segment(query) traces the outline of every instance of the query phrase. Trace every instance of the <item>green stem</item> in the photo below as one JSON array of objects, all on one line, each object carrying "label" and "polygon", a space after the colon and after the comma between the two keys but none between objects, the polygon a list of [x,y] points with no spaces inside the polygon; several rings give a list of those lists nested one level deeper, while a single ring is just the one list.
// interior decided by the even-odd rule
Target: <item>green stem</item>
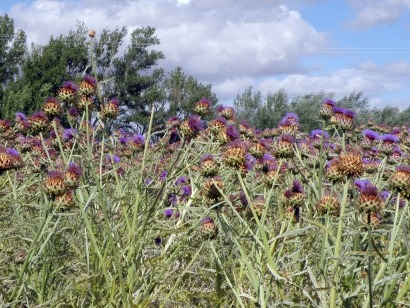
[{"label": "green stem", "polygon": [[343,195],[342,199],[339,219],[338,230],[334,251],[333,270],[335,274],[332,289],[331,287],[330,304],[330,308],[336,308],[336,286],[339,285],[339,272],[338,268],[339,262],[339,258],[341,250],[342,234],[343,234],[344,216],[347,202],[348,188],[349,190],[350,181],[351,180],[347,179],[344,185]]}]

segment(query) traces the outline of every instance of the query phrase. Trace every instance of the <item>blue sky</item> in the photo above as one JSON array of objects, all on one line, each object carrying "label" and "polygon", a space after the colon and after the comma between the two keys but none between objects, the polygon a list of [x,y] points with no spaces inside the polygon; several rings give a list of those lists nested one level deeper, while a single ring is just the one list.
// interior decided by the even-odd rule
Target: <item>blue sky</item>
[{"label": "blue sky", "polygon": [[126,26],[129,31],[139,26],[154,26],[161,43],[158,47],[167,57],[159,64],[168,71],[181,65],[185,72],[206,83],[211,83],[220,101],[228,104],[240,93],[250,86],[266,95],[283,88],[292,96],[301,95],[322,90],[335,93],[336,100],[354,91],[362,91],[373,106],[382,107],[388,105],[403,108],[410,107],[410,13],[410,0],[349,0],[345,1],[295,0],[289,1],[267,0],[156,0],[0,0],[0,12],[9,14],[14,20],[16,28],[23,29],[27,34],[29,42],[45,44],[50,36],[65,33],[79,21],[83,21],[88,28],[98,31],[106,27],[112,28]]}]

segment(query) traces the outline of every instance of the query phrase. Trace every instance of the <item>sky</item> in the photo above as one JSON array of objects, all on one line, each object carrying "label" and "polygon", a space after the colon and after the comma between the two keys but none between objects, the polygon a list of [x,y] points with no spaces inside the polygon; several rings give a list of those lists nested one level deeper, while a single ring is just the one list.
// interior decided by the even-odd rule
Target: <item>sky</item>
[{"label": "sky", "polygon": [[361,91],[373,107],[396,106],[402,109],[410,107],[410,0],[282,0],[64,0],[0,0],[0,14],[6,13],[14,20],[15,28],[25,30],[29,43],[46,44],[51,35],[65,34],[81,20],[91,30],[98,32],[105,28],[126,27],[129,33],[136,28],[144,26],[153,26],[161,43],[156,48],[164,53],[166,58],[158,64],[168,72],[180,65],[185,73],[206,84],[210,83],[220,102],[229,105],[239,93],[251,86],[256,91],[261,91],[263,96],[284,89],[290,97],[321,91],[332,92],[336,100],[355,91]]}]

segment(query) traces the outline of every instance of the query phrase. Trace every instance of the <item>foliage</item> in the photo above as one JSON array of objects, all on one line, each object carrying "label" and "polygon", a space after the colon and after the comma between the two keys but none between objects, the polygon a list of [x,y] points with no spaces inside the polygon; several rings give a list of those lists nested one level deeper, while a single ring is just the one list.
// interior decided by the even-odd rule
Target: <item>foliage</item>
[{"label": "foliage", "polygon": [[195,104],[203,98],[206,98],[214,104],[218,102],[216,95],[212,91],[212,85],[201,83],[192,76],[187,76],[183,71],[183,67],[177,67],[171,71],[165,79],[162,87],[165,92],[166,101],[169,107],[168,112],[169,117],[174,116],[186,117],[193,113]]},{"label": "foliage", "polygon": [[[4,15],[0,15],[0,108],[5,110],[4,103],[4,93],[8,85],[15,80],[19,72],[21,62],[26,50],[26,36],[23,30],[19,30],[15,31],[14,26],[14,21],[6,14]],[[0,118],[4,115],[0,113]]]},{"label": "foliage", "polygon": [[[410,301],[409,250],[408,244],[410,183],[410,132],[406,126],[398,131],[390,127],[372,127],[379,133],[394,132],[400,152],[381,140],[366,140],[359,125],[353,131],[331,120],[321,120],[320,126],[333,134],[326,136],[317,132],[311,136],[301,133],[297,121],[274,127],[280,135],[264,137],[252,129],[233,135],[232,128],[240,130],[225,113],[228,122],[214,126],[212,117],[206,130],[199,115],[193,115],[167,128],[162,139],[151,144],[151,136],[156,135],[152,116],[145,136],[119,131],[109,135],[104,126],[114,118],[102,118],[95,127],[87,126],[91,114],[85,110],[71,119],[71,127],[63,127],[38,114],[30,119],[30,128],[23,129],[15,123],[1,122],[0,147],[0,304],[4,306],[111,306],[118,307],[181,306],[272,307],[279,306],[338,307],[401,306]],[[315,95],[303,97],[303,104],[314,103]],[[365,158],[376,164],[374,168],[364,167]],[[226,132],[231,142],[222,137]]]}]

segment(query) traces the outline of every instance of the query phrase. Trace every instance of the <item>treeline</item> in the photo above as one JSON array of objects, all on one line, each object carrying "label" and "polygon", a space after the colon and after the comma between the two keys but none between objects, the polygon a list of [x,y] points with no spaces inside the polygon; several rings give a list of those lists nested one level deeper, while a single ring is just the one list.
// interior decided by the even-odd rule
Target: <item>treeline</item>
[{"label": "treeline", "polygon": [[273,93],[269,93],[265,96],[259,91],[255,91],[252,87],[248,87],[234,99],[234,104],[238,120],[245,120],[252,126],[261,129],[275,127],[284,115],[288,112],[295,112],[299,117],[301,130],[307,132],[317,128],[320,120],[319,111],[322,104],[325,99],[331,99],[335,101],[338,106],[353,110],[356,114],[356,123],[367,123],[372,122],[375,124],[391,126],[402,125],[410,126],[410,107],[403,110],[397,107],[388,106],[382,107],[371,107],[367,98],[359,91],[355,91],[339,99],[335,99],[335,93],[323,91],[314,92],[307,94],[290,98],[285,89],[281,89]]},{"label": "treeline", "polygon": [[126,28],[105,29],[100,33],[95,33],[80,22],[65,35],[50,38],[47,44],[27,46],[26,36],[23,30],[15,30],[13,20],[7,15],[0,15],[0,118],[13,120],[17,111],[29,114],[39,110],[47,97],[55,96],[64,81],[79,81],[86,74],[95,76],[99,82],[100,91],[94,101],[98,105],[115,96],[120,102],[121,107],[118,125],[127,126],[140,133],[144,133],[147,129],[151,108],[155,109],[154,126],[161,126],[168,117],[178,115],[183,116],[191,112],[196,102],[205,97],[216,103],[217,99],[210,84],[201,83],[193,77],[185,74],[181,67],[177,67],[170,72],[166,72],[158,64],[166,56],[154,48],[161,43],[155,35],[155,28],[149,27],[135,28],[130,34],[130,42],[128,46],[122,46],[127,33]]},{"label": "treeline", "polygon": [[[128,34],[126,28],[105,29],[99,33],[95,33],[80,22],[65,35],[50,37],[47,44],[27,46],[26,36],[23,30],[16,30],[12,19],[7,15],[0,15],[0,119],[14,119],[16,111],[30,114],[39,110],[48,97],[55,96],[64,81],[79,81],[87,74],[95,76],[99,82],[100,90],[94,101],[97,106],[114,97],[120,101],[120,116],[117,122],[111,124],[113,129],[120,127],[129,128],[139,133],[143,133],[147,131],[151,108],[155,110],[154,127],[162,127],[166,120],[173,116],[185,116],[192,113],[195,103],[205,97],[216,105],[218,101],[211,84],[201,83],[193,77],[185,74],[182,67],[178,67],[167,73],[159,64],[166,56],[155,48],[161,43],[155,34],[155,28],[149,27],[136,28],[129,33],[130,43],[124,47],[124,39]],[[339,106],[355,110],[359,121],[372,121],[378,124],[395,125],[405,124],[409,125],[410,107],[402,111],[396,107],[371,108],[367,99],[362,92],[354,92],[340,99],[335,99],[335,94],[321,91],[291,98],[284,89],[265,95],[249,87],[237,96],[233,102],[238,120],[247,120],[251,126],[261,129],[276,126],[284,114],[291,111],[298,114],[302,130],[307,131],[318,127],[318,110],[325,99],[334,99]]]}]

